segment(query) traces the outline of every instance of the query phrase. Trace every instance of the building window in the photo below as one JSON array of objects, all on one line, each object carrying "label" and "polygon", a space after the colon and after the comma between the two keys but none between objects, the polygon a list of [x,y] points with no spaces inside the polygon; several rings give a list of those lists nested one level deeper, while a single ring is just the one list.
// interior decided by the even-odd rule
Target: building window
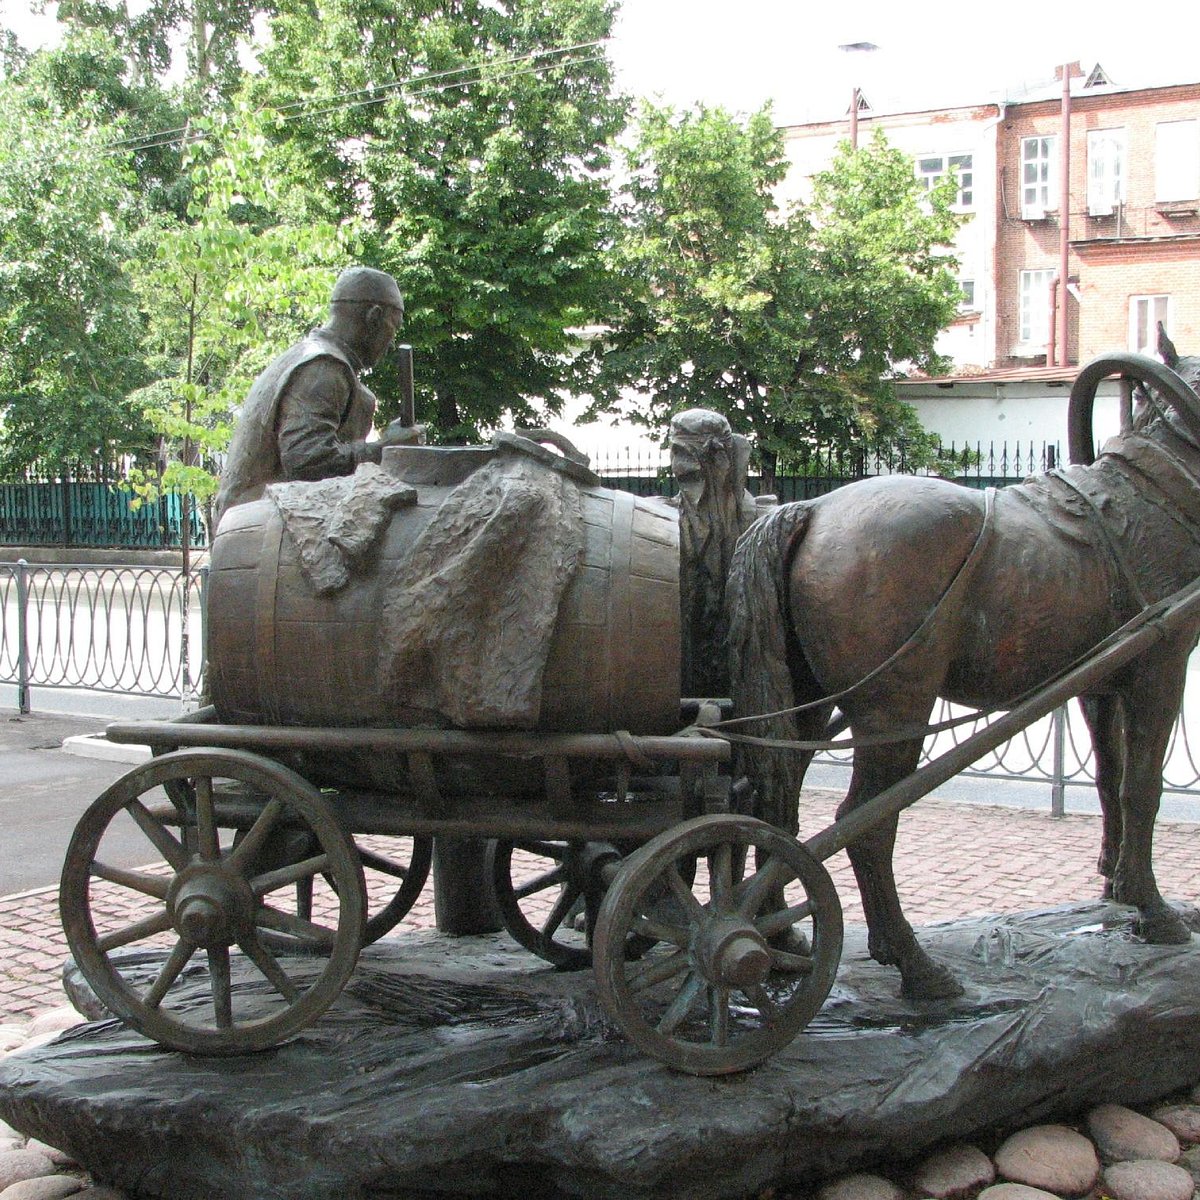
[{"label": "building window", "polygon": [[1040,219],[1051,206],[1051,192],[1055,177],[1054,160],[1056,136],[1023,138],[1021,146],[1022,160],[1022,217],[1029,219]]},{"label": "building window", "polygon": [[1050,312],[1049,291],[1057,272],[1052,268],[1046,269],[1021,271],[1019,282],[1019,343],[1032,349],[1044,347],[1048,339]]},{"label": "building window", "polygon": [[1153,356],[1157,355],[1157,323],[1162,322],[1167,329],[1170,325],[1169,317],[1170,299],[1168,295],[1147,295],[1130,297],[1129,322],[1129,347],[1133,352]]},{"label": "building window", "polygon": [[1112,215],[1126,200],[1125,186],[1126,131],[1122,129],[1089,130],[1087,143],[1088,169],[1087,202],[1089,215],[1099,217]]},{"label": "building window", "polygon": [[917,176],[928,192],[948,174],[954,172],[957,178],[958,191],[953,203],[955,207],[965,209],[973,208],[973,169],[972,154],[960,154],[956,155],[927,155],[917,158]]},{"label": "building window", "polygon": [[1156,200],[1164,202],[1194,200],[1200,197],[1200,120],[1185,120],[1159,123],[1156,127],[1156,156],[1155,160]]},{"label": "building window", "polygon": [[975,300],[975,281],[971,279],[960,279],[958,283],[961,291],[958,307],[959,312],[977,312]]}]

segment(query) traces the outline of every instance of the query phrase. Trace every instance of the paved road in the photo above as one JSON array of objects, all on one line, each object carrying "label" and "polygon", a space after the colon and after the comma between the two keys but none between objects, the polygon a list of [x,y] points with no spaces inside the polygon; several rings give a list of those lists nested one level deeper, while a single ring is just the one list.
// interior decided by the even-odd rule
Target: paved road
[{"label": "paved road", "polygon": [[11,708],[0,710],[0,753],[3,757],[0,779],[0,897],[55,883],[59,877],[66,848],[79,815],[106,787],[128,769],[130,765],[68,755],[60,748],[65,737],[103,730],[104,719],[47,714],[21,715]]}]

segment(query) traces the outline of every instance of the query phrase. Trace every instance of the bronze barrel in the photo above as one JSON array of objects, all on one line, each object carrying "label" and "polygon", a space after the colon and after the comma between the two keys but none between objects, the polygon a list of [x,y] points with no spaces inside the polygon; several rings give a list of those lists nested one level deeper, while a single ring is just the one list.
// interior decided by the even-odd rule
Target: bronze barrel
[{"label": "bronze barrel", "polygon": [[[386,587],[453,487],[487,452],[420,449],[423,467],[401,476],[418,488],[418,504],[394,512],[368,569],[333,594],[318,595],[302,573],[297,550],[270,498],[236,506],[225,515],[213,544],[208,602],[210,691],[221,720],[231,723],[338,726],[436,724],[436,714],[399,710],[382,682],[379,624]],[[679,725],[680,669],[678,529],[674,510],[663,503],[599,487],[579,487],[584,535],[576,569],[561,598],[543,679],[540,731],[673,733]]]}]

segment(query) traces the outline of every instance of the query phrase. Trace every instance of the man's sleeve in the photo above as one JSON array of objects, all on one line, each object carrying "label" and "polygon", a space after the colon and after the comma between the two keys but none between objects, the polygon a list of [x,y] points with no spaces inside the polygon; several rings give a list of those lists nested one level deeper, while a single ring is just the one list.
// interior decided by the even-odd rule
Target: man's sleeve
[{"label": "man's sleeve", "polygon": [[291,376],[278,403],[277,434],[280,461],[284,480],[312,480],[351,474],[361,461],[380,461],[381,449],[378,443],[341,442],[336,435],[352,398],[354,385],[351,374],[334,359],[318,358],[302,365]]}]

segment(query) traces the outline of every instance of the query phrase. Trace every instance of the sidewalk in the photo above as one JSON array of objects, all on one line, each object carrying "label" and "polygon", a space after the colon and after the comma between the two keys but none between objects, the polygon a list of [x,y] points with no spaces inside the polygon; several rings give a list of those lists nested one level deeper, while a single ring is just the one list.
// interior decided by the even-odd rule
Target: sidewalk
[{"label": "sidewalk", "polygon": [[[1021,911],[1098,897],[1101,885],[1094,869],[1100,842],[1100,818],[1074,814],[1056,819],[1042,812],[959,803],[929,797],[902,815],[895,870],[908,917],[915,926],[974,914]],[[59,980],[67,951],[58,916],[55,885],[0,898],[0,1023],[27,1019],[47,1008],[65,1003]],[[1200,824],[1161,821],[1156,834],[1155,863],[1161,890],[1168,898],[1195,903],[1200,900]],[[849,924],[862,922],[862,909],[844,852],[828,862]],[[806,793],[801,820],[803,831],[814,832],[831,822],[838,797],[828,790]],[[431,885],[396,932],[434,927]]]}]

